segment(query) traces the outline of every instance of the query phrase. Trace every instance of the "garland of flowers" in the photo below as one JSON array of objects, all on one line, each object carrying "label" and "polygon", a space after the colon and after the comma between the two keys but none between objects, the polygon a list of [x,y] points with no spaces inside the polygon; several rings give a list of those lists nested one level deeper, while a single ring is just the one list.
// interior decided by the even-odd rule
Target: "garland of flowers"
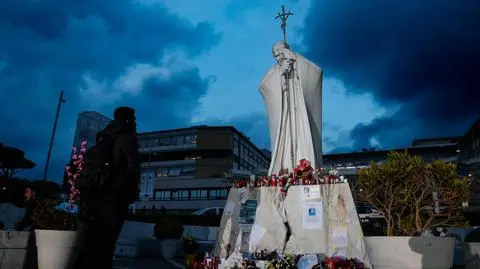
[{"label": "garland of flowers", "polygon": [[87,142],[82,140],[81,145],[79,150],[77,147],[72,147],[72,163],[66,166],[66,171],[68,178],[69,189],[68,198],[68,203],[75,203],[77,200],[80,193],[76,186],[77,181],[81,174],[83,170],[84,162],[84,155],[87,149]]},{"label": "garland of flowers", "polygon": [[302,159],[298,165],[294,168],[292,173],[287,170],[280,171],[278,175],[276,174],[259,179],[255,178],[253,181],[249,179],[236,181],[234,185],[235,188],[255,187],[261,187],[270,186],[275,187],[280,186],[283,194],[286,196],[290,186],[295,185],[309,185],[328,184],[343,183],[347,182],[345,178],[338,174],[338,170],[323,168],[313,169],[310,162],[304,159]]}]

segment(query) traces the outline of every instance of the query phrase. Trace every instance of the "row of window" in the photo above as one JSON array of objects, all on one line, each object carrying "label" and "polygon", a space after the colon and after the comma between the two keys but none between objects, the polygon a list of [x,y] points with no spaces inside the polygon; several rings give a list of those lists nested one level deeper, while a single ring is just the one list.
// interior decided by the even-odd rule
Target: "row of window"
[{"label": "row of window", "polygon": [[210,188],[208,189],[186,189],[164,190],[156,190],[154,193],[154,200],[166,201],[197,200],[223,200],[227,199],[228,195],[228,189],[224,188]]},{"label": "row of window", "polygon": [[165,167],[157,168],[155,171],[155,177],[159,178],[172,177],[190,176],[195,175],[196,170],[196,166],[184,166],[182,167]]},{"label": "row of window", "polygon": [[[264,157],[258,150],[258,149],[242,141],[241,142],[234,138],[233,143],[233,151],[234,155],[239,157],[241,160],[239,164],[236,164],[240,167],[233,169],[248,170],[253,170],[249,168],[264,167],[268,167],[269,160]],[[245,164],[241,163],[245,161]]]},{"label": "row of window", "polygon": [[195,135],[179,135],[175,136],[170,136],[154,138],[143,138],[139,140],[139,147],[141,148],[152,147],[164,146],[185,145],[192,145],[197,143],[197,136]]}]

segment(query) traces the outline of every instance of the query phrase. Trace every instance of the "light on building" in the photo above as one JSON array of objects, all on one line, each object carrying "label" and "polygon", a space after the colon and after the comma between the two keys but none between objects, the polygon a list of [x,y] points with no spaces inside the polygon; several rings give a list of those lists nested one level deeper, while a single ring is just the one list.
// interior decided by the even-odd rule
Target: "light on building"
[{"label": "light on building", "polygon": [[460,149],[457,149],[456,152],[459,153],[460,153]]}]

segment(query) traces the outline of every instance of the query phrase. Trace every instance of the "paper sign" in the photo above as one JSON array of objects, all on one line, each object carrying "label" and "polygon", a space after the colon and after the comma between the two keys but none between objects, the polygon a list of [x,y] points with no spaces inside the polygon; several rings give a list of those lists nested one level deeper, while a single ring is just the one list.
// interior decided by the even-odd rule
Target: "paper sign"
[{"label": "paper sign", "polygon": [[241,204],[239,218],[239,224],[253,224],[255,221],[257,208],[257,204],[258,204],[256,200],[246,200],[245,203]]},{"label": "paper sign", "polygon": [[240,251],[243,252],[247,252],[249,248],[249,244],[250,232],[249,230],[242,230],[241,233],[240,238],[241,236]]},{"label": "paper sign", "polygon": [[257,247],[264,235],[266,231],[266,229],[260,225],[254,224],[250,232],[249,247],[249,252],[253,252],[257,250]]},{"label": "paper sign", "polygon": [[233,201],[228,201],[224,209],[224,213],[228,216],[232,215],[233,212],[235,207],[236,203],[232,202]]},{"label": "paper sign", "polygon": [[322,202],[309,202],[311,203],[306,203],[303,205],[302,214],[302,225],[304,229],[311,230],[321,230],[323,225],[323,206]]},{"label": "paper sign", "polygon": [[304,200],[321,199],[320,186],[304,186],[303,191],[303,196]]},{"label": "paper sign", "polygon": [[347,246],[348,244],[348,239],[347,228],[345,227],[337,226],[339,227],[335,227],[332,234],[332,241],[333,245],[338,246]]}]

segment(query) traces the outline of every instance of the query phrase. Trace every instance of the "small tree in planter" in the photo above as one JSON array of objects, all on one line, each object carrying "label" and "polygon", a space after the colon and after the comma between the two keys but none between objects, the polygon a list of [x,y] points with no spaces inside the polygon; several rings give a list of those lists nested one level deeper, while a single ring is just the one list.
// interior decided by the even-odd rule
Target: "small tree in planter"
[{"label": "small tree in planter", "polygon": [[184,230],[183,226],[179,219],[167,216],[166,216],[159,221],[159,222],[155,224],[154,229],[154,236],[160,241],[162,254],[165,258],[169,259],[173,258],[179,246],[179,242],[183,234]]},{"label": "small tree in planter", "polygon": [[[370,168],[362,169],[358,174],[359,193],[365,201],[371,204],[384,215],[387,224],[386,231],[387,237],[369,237],[365,239],[367,249],[377,249],[371,253],[373,262],[387,259],[393,261],[397,261],[405,267],[424,268],[448,268],[453,265],[453,260],[455,245],[455,238],[447,237],[425,237],[413,236],[422,234],[425,230],[443,226],[457,225],[462,222],[462,202],[468,201],[470,180],[457,178],[455,165],[437,161],[427,164],[420,157],[412,156],[405,152],[393,152],[388,155],[387,160],[381,164],[372,163]],[[373,263],[374,267],[383,265]],[[404,256],[398,257],[398,253],[402,253]],[[426,247],[431,250],[425,252]],[[438,253],[443,253],[439,257]]]},{"label": "small tree in planter", "polygon": [[[67,195],[67,202],[60,199],[40,199],[32,217],[34,223],[38,253],[38,269],[65,269],[70,267],[75,258],[76,253],[75,249],[81,241],[81,234],[76,230],[80,229],[86,218],[78,212],[86,212],[85,208],[79,209],[80,202],[78,197],[79,193],[76,187],[76,183],[83,169],[83,156],[86,151],[87,142],[83,141],[80,149],[73,148],[72,160],[66,170],[68,176],[69,192]],[[51,249],[55,249],[59,252],[53,264],[51,260]]]},{"label": "small tree in planter", "polygon": [[457,177],[455,165],[446,163],[442,161],[435,161],[429,164],[425,163],[420,157],[410,155],[406,152],[391,152],[384,163],[380,164],[372,163],[371,167],[360,170],[358,177],[358,187],[359,195],[384,215],[386,222],[386,236],[401,235],[412,235],[437,226],[448,226],[457,225],[463,221],[462,212],[462,202],[468,201],[470,181],[466,179],[461,179]]}]

